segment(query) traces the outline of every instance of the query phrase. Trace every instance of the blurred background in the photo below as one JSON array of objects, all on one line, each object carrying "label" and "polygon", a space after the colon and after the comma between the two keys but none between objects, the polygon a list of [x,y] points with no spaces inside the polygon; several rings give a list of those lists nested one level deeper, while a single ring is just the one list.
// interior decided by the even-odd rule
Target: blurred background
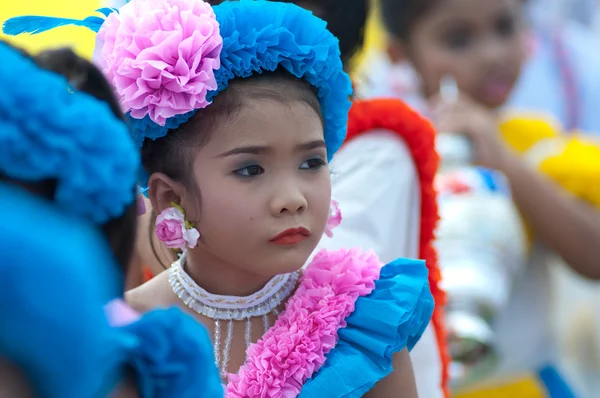
[{"label": "blurred background", "polygon": [[[556,260],[552,266],[552,281],[553,289],[552,302],[555,331],[559,337],[564,369],[568,371],[570,377],[582,393],[584,398],[600,397],[600,286],[596,283],[584,280],[568,269],[560,260]],[[600,55],[600,0],[531,0],[528,5],[532,24],[542,26],[549,21],[561,21],[567,32],[567,40],[578,46],[580,52]],[[59,15],[63,17],[81,18],[89,15],[90,11],[106,6],[118,5],[118,1],[96,0],[32,0],[10,1],[6,0],[0,7],[0,21],[18,15]],[[85,29],[65,27],[37,36],[2,37],[33,52],[46,48],[66,45],[74,48],[81,55],[91,57],[94,34]],[[356,61],[356,69],[360,70],[361,66],[376,57],[383,49],[384,43],[382,31],[376,17],[371,16],[366,34],[366,48]],[[600,133],[600,116],[594,121],[590,121],[586,128]],[[600,102],[596,102],[597,115],[600,115]],[[600,69],[596,69],[596,77],[600,78]],[[542,103],[540,109],[552,112],[552,109],[545,109]],[[514,103],[520,102],[517,94]],[[537,84],[534,78],[530,84]]]}]

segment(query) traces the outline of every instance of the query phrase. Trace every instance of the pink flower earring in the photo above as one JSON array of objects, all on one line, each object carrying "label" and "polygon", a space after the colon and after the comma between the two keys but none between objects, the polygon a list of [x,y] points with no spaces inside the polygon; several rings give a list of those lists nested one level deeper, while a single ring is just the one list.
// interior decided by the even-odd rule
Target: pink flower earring
[{"label": "pink flower earring", "polygon": [[332,230],[337,227],[341,223],[342,219],[341,211],[339,210],[338,201],[332,200],[330,206],[330,212],[329,217],[327,221],[324,233],[330,238],[333,236]]},{"label": "pink flower earring", "polygon": [[200,234],[193,224],[185,219],[185,212],[180,206],[175,203],[171,202],[171,206],[160,213],[156,220],[156,235],[168,248],[175,249],[186,250],[186,248],[195,248],[197,244]]}]

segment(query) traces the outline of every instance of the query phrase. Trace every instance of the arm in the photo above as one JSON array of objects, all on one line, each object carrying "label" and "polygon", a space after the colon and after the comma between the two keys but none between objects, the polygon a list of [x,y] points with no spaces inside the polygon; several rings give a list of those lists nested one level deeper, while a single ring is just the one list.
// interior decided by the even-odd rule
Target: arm
[{"label": "arm", "polygon": [[395,354],[393,358],[393,372],[377,384],[374,388],[364,395],[365,398],[387,398],[391,397],[406,398],[418,398],[415,378],[408,350],[406,349]]},{"label": "arm", "polygon": [[434,115],[439,131],[457,131],[467,135],[473,142],[476,161],[483,166],[502,171],[506,174],[510,182],[515,202],[538,236],[564,259],[575,271],[589,278],[600,279],[600,266],[597,261],[600,256],[600,214],[590,206],[568,195],[562,188],[539,173],[533,170],[519,158],[500,140],[497,121],[493,113],[463,96],[455,103],[445,103],[438,98],[433,101]]},{"label": "arm", "polygon": [[551,247],[577,272],[586,277],[594,279],[600,279],[600,244],[600,212],[589,205],[570,196],[566,193],[555,183],[526,165],[522,160],[511,154],[507,154],[500,170],[506,174],[510,181],[515,202],[540,238]]}]

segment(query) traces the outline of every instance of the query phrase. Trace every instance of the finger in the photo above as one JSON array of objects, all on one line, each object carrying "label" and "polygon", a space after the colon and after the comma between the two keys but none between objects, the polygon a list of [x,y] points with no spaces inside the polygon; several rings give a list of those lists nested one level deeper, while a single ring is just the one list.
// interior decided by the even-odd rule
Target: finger
[{"label": "finger", "polygon": [[437,94],[428,101],[429,108],[433,111],[438,112],[446,111],[446,110],[450,111],[455,112],[468,109],[471,107],[471,103],[467,99],[463,100],[461,96],[455,101],[449,102]]},{"label": "finger", "polygon": [[454,133],[462,133],[466,126],[463,119],[461,118],[461,114],[445,112],[439,115],[439,116],[435,121],[435,125],[439,132]]}]

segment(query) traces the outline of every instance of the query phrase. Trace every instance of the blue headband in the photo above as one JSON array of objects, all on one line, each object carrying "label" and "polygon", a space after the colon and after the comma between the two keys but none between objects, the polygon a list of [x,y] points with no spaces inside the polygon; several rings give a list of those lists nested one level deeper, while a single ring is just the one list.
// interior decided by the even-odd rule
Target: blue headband
[{"label": "blue headband", "polygon": [[[348,113],[350,106],[351,82],[342,65],[338,41],[326,28],[326,23],[305,10],[293,4],[250,0],[223,3],[214,7],[214,14],[205,8],[209,6],[199,0],[172,0],[140,2],[134,0],[117,10],[104,9],[98,10],[108,18],[89,17],[81,21],[35,17],[21,17],[6,21],[4,28],[6,34],[37,33],[65,24],[74,24],[87,27],[99,33],[95,59],[107,74],[121,98],[131,110],[128,114],[133,128],[134,139],[140,146],[145,138],[156,139],[162,137],[189,119],[199,109],[204,107],[235,78],[245,78],[255,74],[283,68],[296,77],[304,79],[317,89],[325,123],[325,138],[329,160],[339,148],[345,138]],[[166,15],[169,22],[184,16],[183,9],[196,17],[178,21],[177,29],[170,23],[163,23],[153,31],[150,25]],[[162,82],[160,87],[154,89],[164,97],[162,102],[148,94],[148,87]],[[145,80],[137,89],[126,84],[131,76]],[[150,44],[152,37],[144,33],[161,33],[156,43]],[[175,72],[183,75],[174,79]],[[172,105],[172,109],[165,107],[165,103]],[[204,74],[195,72],[201,68]],[[220,42],[214,43],[215,36]]]},{"label": "blue headband", "polygon": [[103,223],[122,214],[127,206],[133,202],[135,182],[139,168],[139,158],[125,124],[113,115],[108,105],[88,95],[71,90],[66,78],[38,67],[31,59],[0,42],[0,86],[4,88],[0,100],[0,173],[10,178],[33,182],[48,179],[56,180],[55,202],[67,211],[92,220],[96,223]]}]

